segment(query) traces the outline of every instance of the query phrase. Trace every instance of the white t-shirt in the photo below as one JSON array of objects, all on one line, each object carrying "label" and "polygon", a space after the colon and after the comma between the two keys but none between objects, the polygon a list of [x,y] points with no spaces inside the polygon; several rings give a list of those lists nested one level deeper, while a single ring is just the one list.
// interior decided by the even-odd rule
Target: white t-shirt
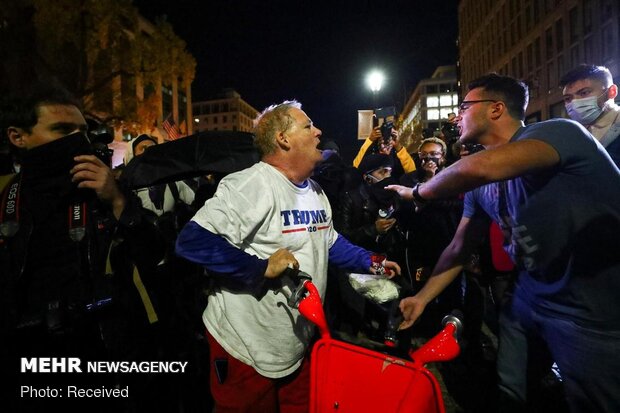
[{"label": "white t-shirt", "polygon": [[[316,182],[309,180],[306,187],[300,188],[293,184],[278,170],[266,163],[261,162],[249,168],[230,175],[222,180],[215,194],[197,213],[193,221],[209,231],[220,235],[237,248],[263,259],[267,259],[280,248],[287,248],[299,261],[301,270],[310,274],[321,295],[325,292],[329,249],[339,236],[333,228],[331,208],[326,196]],[[208,305],[203,315],[203,320],[209,332],[227,352],[237,359],[253,367],[262,375],[272,378],[283,377],[298,369],[315,328],[295,310],[289,307],[283,294],[270,291],[259,300],[252,295],[229,291],[224,287],[215,289],[209,298]]]}]

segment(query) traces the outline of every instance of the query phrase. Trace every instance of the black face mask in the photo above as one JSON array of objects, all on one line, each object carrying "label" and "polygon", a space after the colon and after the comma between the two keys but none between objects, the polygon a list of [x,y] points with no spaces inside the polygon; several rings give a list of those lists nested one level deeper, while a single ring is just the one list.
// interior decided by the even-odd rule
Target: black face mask
[{"label": "black face mask", "polygon": [[422,163],[424,164],[430,161],[433,161],[438,168],[441,168],[441,163],[440,165],[441,159],[440,157],[424,157],[426,158],[422,158]]},{"label": "black face mask", "polygon": [[382,207],[388,207],[393,205],[397,196],[396,192],[383,189],[388,185],[394,185],[399,183],[392,177],[387,177],[382,180],[369,185],[368,191],[371,195],[378,203]]},{"label": "black face mask", "polygon": [[83,132],[77,132],[28,150],[23,154],[22,171],[23,182],[31,184],[42,189],[57,190],[59,196],[75,190],[76,186],[71,180],[72,176],[69,171],[76,165],[75,156],[93,153],[89,140]]}]

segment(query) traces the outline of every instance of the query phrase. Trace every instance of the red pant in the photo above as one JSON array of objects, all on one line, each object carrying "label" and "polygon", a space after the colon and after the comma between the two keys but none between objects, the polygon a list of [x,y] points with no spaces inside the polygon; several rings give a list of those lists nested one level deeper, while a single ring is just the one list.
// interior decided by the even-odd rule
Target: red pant
[{"label": "red pant", "polygon": [[215,401],[217,413],[235,412],[288,413],[307,413],[309,403],[310,365],[306,356],[299,369],[288,376],[278,379],[272,379],[262,376],[253,368],[241,362],[228,354],[207,331],[207,336],[210,348],[210,386],[212,395]]}]

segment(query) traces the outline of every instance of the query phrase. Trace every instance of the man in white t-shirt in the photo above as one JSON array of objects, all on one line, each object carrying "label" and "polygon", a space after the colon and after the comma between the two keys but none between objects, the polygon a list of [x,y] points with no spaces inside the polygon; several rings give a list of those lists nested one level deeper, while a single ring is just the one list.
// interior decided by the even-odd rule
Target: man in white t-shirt
[{"label": "man in white t-shirt", "polygon": [[[351,244],[333,229],[331,207],[321,187],[309,178],[322,158],[319,146],[321,133],[296,101],[286,101],[281,104],[268,107],[255,121],[256,142],[263,159],[252,167],[230,175],[222,180],[214,197],[206,202],[180,234],[177,244],[177,254],[206,267],[215,281],[203,319],[208,331],[211,365],[211,389],[218,411],[306,412],[309,404],[309,366],[306,355],[315,328],[295,310],[287,306],[285,296],[272,289],[265,291],[265,280],[279,278],[288,266],[292,266],[310,274],[321,295],[325,292],[328,260],[333,264],[352,271],[371,271],[373,254]],[[386,267],[400,273],[397,263],[385,261]]]}]

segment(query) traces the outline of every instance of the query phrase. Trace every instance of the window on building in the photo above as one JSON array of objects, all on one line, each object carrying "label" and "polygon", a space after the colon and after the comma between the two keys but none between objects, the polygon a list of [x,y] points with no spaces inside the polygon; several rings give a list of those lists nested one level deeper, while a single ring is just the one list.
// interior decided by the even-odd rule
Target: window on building
[{"label": "window on building", "polygon": [[593,0],[583,0],[583,35],[591,33],[592,29],[593,4]]},{"label": "window on building", "polygon": [[227,112],[229,111],[229,107],[228,103],[222,103],[222,112]]},{"label": "window on building", "polygon": [[571,44],[576,43],[579,39],[579,15],[577,6],[569,10],[569,40]]},{"label": "window on building", "polygon": [[426,99],[426,106],[429,107],[438,107],[439,105],[439,98],[436,96],[427,96]]},{"label": "window on building", "polygon": [[564,41],[563,26],[563,19],[558,19],[555,24],[556,46],[556,51],[559,52],[563,50]]},{"label": "window on building", "polygon": [[565,67],[564,60],[564,56],[563,54],[559,54],[557,58],[557,75],[558,83],[560,78],[564,75],[566,69]]},{"label": "window on building", "polygon": [[430,120],[438,120],[440,119],[439,114],[440,116],[440,113],[438,109],[428,109],[427,112],[427,119]]},{"label": "window on building", "polygon": [[548,62],[547,67],[547,90],[550,91],[554,90],[557,86],[556,77],[555,62],[552,60]]},{"label": "window on building", "polygon": [[213,122],[214,124],[218,124],[218,116],[214,116],[213,118]]},{"label": "window on building", "polygon": [[602,29],[602,62],[612,58],[614,54],[614,47],[616,48],[615,52],[617,52],[618,44],[614,42],[613,29],[615,26],[610,23],[605,25]]},{"label": "window on building", "polygon": [[227,121],[227,115],[223,115],[222,118],[222,123],[227,123],[228,119]]},{"label": "window on building", "polygon": [[440,119],[447,119],[449,114],[452,113],[457,113],[459,112],[454,112],[454,108],[450,107],[451,108],[444,108],[440,109],[440,115],[439,113]]},{"label": "window on building", "polygon": [[526,51],[526,60],[527,70],[528,74],[532,72],[534,68],[533,53],[533,44],[531,43],[527,46]]},{"label": "window on building", "polygon": [[595,46],[593,41],[594,37],[595,36],[591,35],[584,38],[584,59],[586,62],[590,62],[594,60],[594,56],[595,56],[594,50]]},{"label": "window on building", "polygon": [[534,43],[534,51],[535,67],[538,68],[541,66],[541,44],[540,37],[537,37]]},{"label": "window on building", "polygon": [[549,118],[566,118],[568,117],[566,111],[565,106],[563,101],[562,101],[549,105]]},{"label": "window on building", "polygon": [[453,104],[452,95],[450,94],[442,94],[439,99],[440,101],[440,106],[444,107],[447,106],[452,106]]},{"label": "window on building", "polygon": [[575,44],[570,50],[570,65],[571,67],[575,67],[580,63],[579,44]]},{"label": "window on building", "polygon": [[538,111],[526,116],[525,120],[525,124],[530,124],[534,123],[539,122],[542,120],[541,113],[542,112]]},{"label": "window on building", "polygon": [[525,26],[526,32],[528,32],[529,33],[532,27],[532,14],[531,5],[528,4],[525,8],[524,14],[525,22]]},{"label": "window on building", "polygon": [[613,3],[617,1],[618,0],[601,0],[601,19],[604,23],[605,22],[609,20],[613,17],[614,13],[613,8]]},{"label": "window on building", "polygon": [[553,43],[553,31],[551,27],[549,27],[545,32],[545,42],[546,50],[545,55],[547,59],[552,58],[554,54]]}]

